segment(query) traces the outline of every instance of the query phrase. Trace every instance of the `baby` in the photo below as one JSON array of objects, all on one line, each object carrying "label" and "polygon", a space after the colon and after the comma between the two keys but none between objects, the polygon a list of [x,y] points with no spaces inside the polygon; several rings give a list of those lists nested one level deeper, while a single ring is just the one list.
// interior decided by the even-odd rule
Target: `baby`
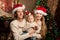
[{"label": "baby", "polygon": [[40,39],[41,37],[40,33],[41,27],[40,28],[34,20],[34,17],[32,13],[28,13],[27,18],[27,23],[26,27],[28,32],[31,31],[33,30],[31,29],[35,30],[35,31],[32,38],[34,40],[36,40],[36,38]]}]

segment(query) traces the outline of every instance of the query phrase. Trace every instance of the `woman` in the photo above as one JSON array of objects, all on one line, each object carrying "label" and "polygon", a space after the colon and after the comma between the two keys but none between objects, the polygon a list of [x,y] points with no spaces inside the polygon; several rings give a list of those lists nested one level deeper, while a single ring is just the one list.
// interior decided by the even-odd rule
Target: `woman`
[{"label": "woman", "polygon": [[30,31],[29,32],[24,34],[23,32],[24,30],[25,25],[26,27],[26,22],[24,18],[22,17],[24,16],[23,12],[25,8],[25,6],[21,4],[16,4],[18,5],[14,5],[14,9],[13,12],[15,19],[16,20],[14,20],[10,23],[11,29],[13,33],[13,35],[15,40],[23,40],[27,38],[31,37],[34,32],[34,30]]},{"label": "woman", "polygon": [[39,27],[40,25],[41,28],[40,33],[43,39],[44,38],[45,38],[47,30],[47,28],[45,22],[44,16],[46,16],[48,14],[46,13],[47,11],[44,7],[38,6],[34,12],[35,12],[35,20]]}]

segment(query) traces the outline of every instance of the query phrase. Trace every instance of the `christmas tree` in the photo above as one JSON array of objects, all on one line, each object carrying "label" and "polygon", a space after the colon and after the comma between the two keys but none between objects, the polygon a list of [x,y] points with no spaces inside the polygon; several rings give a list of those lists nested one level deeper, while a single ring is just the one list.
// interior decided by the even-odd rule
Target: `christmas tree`
[{"label": "christmas tree", "polygon": [[47,1],[49,0],[37,0],[36,5],[37,6],[42,6],[46,8],[47,10],[47,14],[49,15],[45,16],[46,26],[47,24],[47,31],[45,40],[56,40],[56,38],[58,35],[56,24],[56,23],[52,14],[51,13],[50,9],[47,5]]}]

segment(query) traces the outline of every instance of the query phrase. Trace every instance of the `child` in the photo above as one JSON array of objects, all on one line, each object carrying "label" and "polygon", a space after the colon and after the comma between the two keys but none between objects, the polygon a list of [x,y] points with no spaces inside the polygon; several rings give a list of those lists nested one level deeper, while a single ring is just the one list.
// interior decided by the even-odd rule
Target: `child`
[{"label": "child", "polygon": [[30,30],[32,31],[32,29],[35,31],[32,38],[34,40],[36,40],[36,38],[41,38],[41,35],[39,34],[41,29],[42,28],[38,26],[34,20],[34,17],[32,13],[27,13],[26,11],[27,15],[27,27],[26,25],[27,31],[31,31]]}]

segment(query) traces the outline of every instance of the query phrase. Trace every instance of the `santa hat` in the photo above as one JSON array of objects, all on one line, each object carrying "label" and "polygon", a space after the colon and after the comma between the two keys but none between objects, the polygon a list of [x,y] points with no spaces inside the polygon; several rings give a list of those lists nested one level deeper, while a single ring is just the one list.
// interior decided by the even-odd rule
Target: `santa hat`
[{"label": "santa hat", "polygon": [[15,4],[17,5],[14,5],[12,13],[13,13],[18,10],[24,10],[25,9],[25,5],[19,4]]},{"label": "santa hat", "polygon": [[46,8],[39,6],[35,9],[37,10],[34,10],[35,14],[38,13],[42,14],[42,15],[46,16],[47,15],[46,11],[47,12]]}]

